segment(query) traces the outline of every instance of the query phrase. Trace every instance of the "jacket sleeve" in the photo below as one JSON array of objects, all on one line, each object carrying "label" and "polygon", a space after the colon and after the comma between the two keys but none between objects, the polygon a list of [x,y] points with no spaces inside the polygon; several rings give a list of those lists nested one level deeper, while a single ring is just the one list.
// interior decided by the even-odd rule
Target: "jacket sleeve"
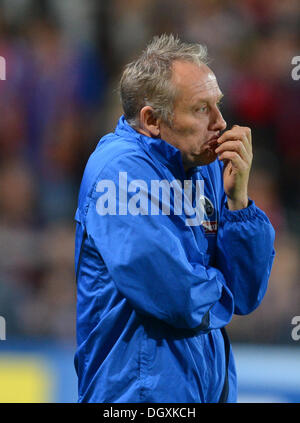
[{"label": "jacket sleeve", "polygon": [[274,245],[275,232],[269,220],[263,211],[258,208],[252,200],[250,200],[247,208],[235,211],[230,211],[227,207],[227,203],[224,198],[218,233],[217,242],[216,266],[221,270],[233,295],[235,304],[234,313],[239,314],[246,314],[252,312],[261,302],[265,294],[275,254],[273,243]]},{"label": "jacket sleeve", "polygon": [[[138,180],[146,182],[149,189],[152,180],[161,180],[162,176],[158,174],[151,161],[135,155],[117,157],[101,171],[90,197],[85,224],[88,237],[103,259],[118,290],[137,312],[157,318],[177,328],[193,329],[206,331],[224,326],[231,320],[234,308],[232,295],[221,272],[217,269],[209,266],[204,246],[206,242],[204,236],[202,245],[195,237],[192,228],[186,225],[183,216],[168,214],[153,215],[147,207],[151,207],[150,195],[146,188],[140,187],[138,201],[136,192],[130,192],[130,184]],[[127,205],[131,206],[131,212],[125,212],[124,194],[119,178],[119,172],[126,173],[128,188]],[[117,201],[112,200],[109,206],[108,188],[103,198],[102,188],[105,181],[109,181],[112,197],[116,195]],[[100,210],[104,203],[106,197],[106,205],[111,211],[107,214]],[[135,207],[139,207],[139,213],[135,213]]]}]

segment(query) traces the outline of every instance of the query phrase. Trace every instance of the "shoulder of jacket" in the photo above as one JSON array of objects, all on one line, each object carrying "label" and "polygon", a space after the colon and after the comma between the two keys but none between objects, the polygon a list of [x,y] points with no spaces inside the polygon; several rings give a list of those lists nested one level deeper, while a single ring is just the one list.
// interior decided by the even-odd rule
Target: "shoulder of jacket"
[{"label": "shoulder of jacket", "polygon": [[130,140],[113,134],[109,134],[100,140],[96,148],[89,158],[85,168],[81,184],[79,198],[79,203],[86,203],[90,197],[91,197],[100,178],[106,178],[108,173],[120,171],[120,163],[125,164],[134,158],[149,160],[149,157],[140,145],[137,140]]},{"label": "shoulder of jacket", "polygon": [[108,134],[111,136],[107,136],[101,139],[97,147],[90,157],[89,161],[87,166],[91,166],[98,170],[96,172],[96,177],[108,166],[112,167],[119,162],[120,158],[124,159],[129,158],[134,156],[147,157],[146,153],[141,146],[137,139],[133,139],[127,138],[113,134]]}]

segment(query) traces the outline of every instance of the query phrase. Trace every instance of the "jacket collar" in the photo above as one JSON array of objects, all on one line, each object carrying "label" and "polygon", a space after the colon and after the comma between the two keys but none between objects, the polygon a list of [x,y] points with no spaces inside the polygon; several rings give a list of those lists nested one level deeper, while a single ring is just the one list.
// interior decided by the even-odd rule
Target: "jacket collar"
[{"label": "jacket collar", "polygon": [[137,131],[129,125],[124,116],[121,116],[117,125],[115,132],[116,134],[127,138],[133,138],[140,142],[144,150],[148,151],[150,155],[155,157],[171,171],[173,175],[181,179],[185,179],[185,172],[183,167],[181,154],[180,150],[160,138],[152,138],[142,134]]}]

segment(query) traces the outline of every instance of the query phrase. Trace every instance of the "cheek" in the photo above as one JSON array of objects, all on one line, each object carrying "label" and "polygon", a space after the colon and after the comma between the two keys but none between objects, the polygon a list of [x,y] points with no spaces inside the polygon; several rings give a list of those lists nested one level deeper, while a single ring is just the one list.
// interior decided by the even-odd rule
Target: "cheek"
[{"label": "cheek", "polygon": [[206,131],[204,127],[198,122],[191,125],[190,124],[189,130],[186,134],[186,137],[189,142],[190,146],[192,146],[196,149],[197,149],[201,148],[206,139]]},{"label": "cheek", "polygon": [[179,118],[178,117],[173,120],[172,128],[167,127],[161,128],[161,138],[170,143],[183,152],[187,153],[198,154],[201,152],[203,144],[206,139],[206,132],[207,134],[205,123],[203,119],[197,118],[193,116],[186,115]]},{"label": "cheek", "polygon": [[174,129],[178,135],[196,137],[204,133],[204,130],[205,126],[203,122],[198,119],[193,118],[195,117],[189,117],[189,116],[180,121],[174,122]]}]

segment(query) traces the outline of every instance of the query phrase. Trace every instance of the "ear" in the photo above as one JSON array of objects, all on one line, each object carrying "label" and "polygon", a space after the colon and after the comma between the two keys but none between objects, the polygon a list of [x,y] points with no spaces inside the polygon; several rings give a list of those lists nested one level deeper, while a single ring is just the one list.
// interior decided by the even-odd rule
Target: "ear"
[{"label": "ear", "polygon": [[141,132],[146,135],[152,137],[158,137],[160,134],[160,130],[159,119],[155,117],[154,111],[152,107],[150,106],[144,106],[140,111],[139,119],[140,123],[140,132]]}]

